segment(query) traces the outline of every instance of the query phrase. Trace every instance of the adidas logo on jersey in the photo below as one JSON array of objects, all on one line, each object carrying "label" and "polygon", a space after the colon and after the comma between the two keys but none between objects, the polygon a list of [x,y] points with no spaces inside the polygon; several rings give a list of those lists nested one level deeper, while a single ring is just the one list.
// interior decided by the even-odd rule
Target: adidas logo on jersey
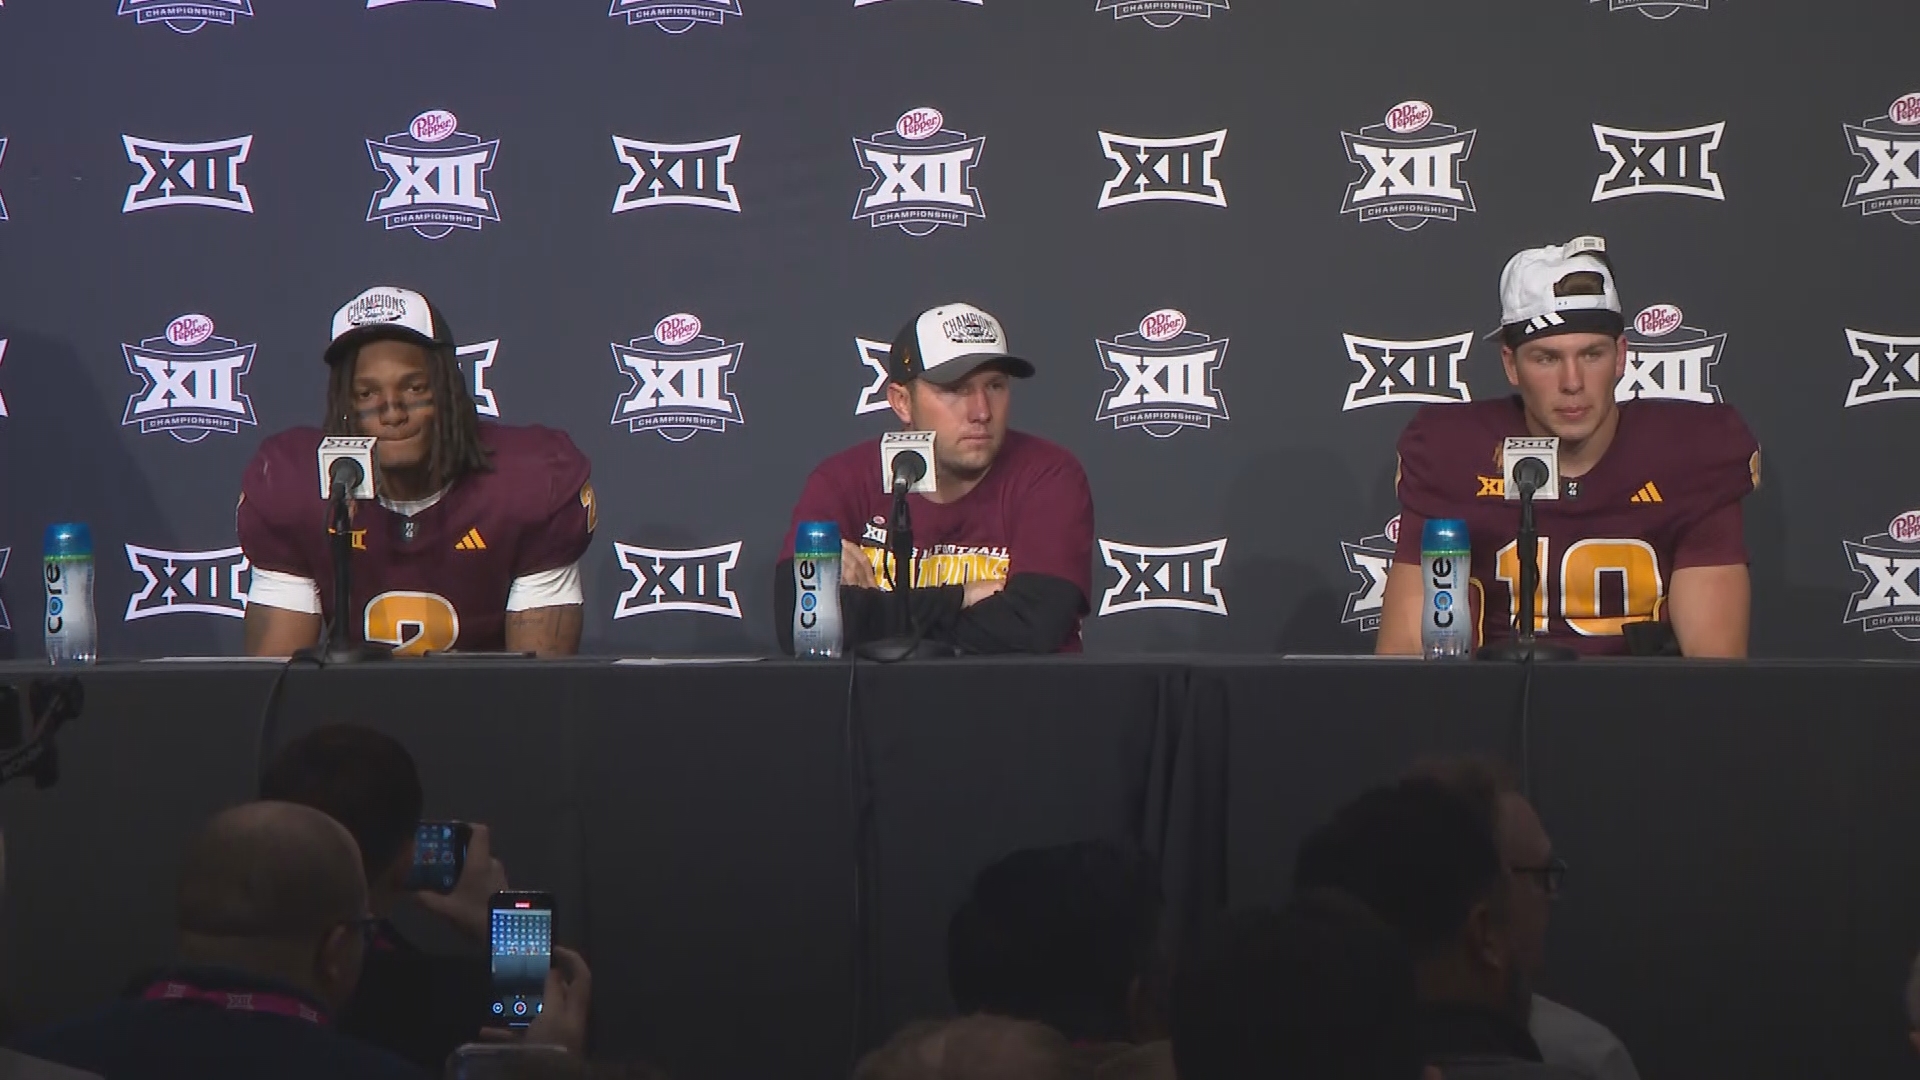
[{"label": "adidas logo on jersey", "polygon": [[455,545],[455,550],[464,551],[473,551],[484,550],[488,547],[477,528],[470,528]]},{"label": "adidas logo on jersey", "polygon": [[1629,501],[1633,504],[1662,503],[1663,499],[1657,487],[1650,480],[1636,491]]}]

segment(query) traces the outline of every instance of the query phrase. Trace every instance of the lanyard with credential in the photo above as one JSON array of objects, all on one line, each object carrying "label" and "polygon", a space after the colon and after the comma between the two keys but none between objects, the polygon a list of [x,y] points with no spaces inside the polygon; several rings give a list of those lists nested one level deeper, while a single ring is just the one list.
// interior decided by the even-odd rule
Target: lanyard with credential
[{"label": "lanyard with credential", "polygon": [[208,990],[177,980],[163,980],[148,987],[141,995],[143,1000],[187,1001],[213,1005],[231,1011],[264,1013],[291,1017],[322,1026],[328,1024],[328,1017],[316,1008],[291,996],[270,992],[240,992]]}]

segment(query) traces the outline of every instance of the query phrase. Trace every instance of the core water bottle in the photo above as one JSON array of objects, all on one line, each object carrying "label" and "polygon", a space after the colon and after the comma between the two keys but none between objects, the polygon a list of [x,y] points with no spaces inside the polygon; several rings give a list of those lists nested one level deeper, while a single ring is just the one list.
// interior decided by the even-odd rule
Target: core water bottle
[{"label": "core water bottle", "polygon": [[49,526],[44,534],[43,563],[46,603],[44,638],[48,659],[55,665],[91,664],[97,659],[97,633],[93,602],[94,560],[89,527],[82,523],[60,523]]},{"label": "core water bottle", "polygon": [[802,522],[796,530],[794,568],[796,598],[793,631],[795,658],[839,658],[843,650],[843,631],[839,591],[842,552],[840,530],[835,522]]},{"label": "core water bottle", "polygon": [[1422,608],[1421,649],[1427,659],[1463,658],[1471,654],[1471,641],[1469,629],[1470,610],[1465,587],[1470,565],[1470,546],[1465,522],[1458,519],[1429,519],[1424,523],[1421,544],[1421,564],[1424,582],[1424,600]]}]

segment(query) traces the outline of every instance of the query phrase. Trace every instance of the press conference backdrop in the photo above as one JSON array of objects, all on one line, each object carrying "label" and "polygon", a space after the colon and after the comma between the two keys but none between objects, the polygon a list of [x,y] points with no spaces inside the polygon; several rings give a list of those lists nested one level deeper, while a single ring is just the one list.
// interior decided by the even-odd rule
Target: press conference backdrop
[{"label": "press conference backdrop", "polygon": [[1597,232],[1609,240],[1634,328],[1625,395],[1734,403],[1765,445],[1763,486],[1747,503],[1757,654],[1906,656],[1920,650],[1920,498],[1910,436],[1920,422],[1920,307],[1909,298],[1920,247],[1920,8],[1893,0],[1521,0],[1282,2],[1168,0],[2,0],[0,30],[0,588],[16,654],[40,650],[39,530],[55,519],[92,523],[106,656],[236,651],[248,569],[235,546],[233,512],[242,465],[267,433],[319,420],[329,313],[375,282],[420,288],[445,308],[486,415],[564,428],[593,460],[600,529],[585,562],[588,651],[695,654],[770,650],[771,570],[794,497],[814,461],[889,427],[878,358],[900,324],[925,305],[966,299],[998,314],[1039,377],[1015,388],[1014,425],[1065,444],[1086,463],[1098,510],[1089,650],[1348,651],[1369,649],[1394,528],[1394,439],[1418,404],[1503,394],[1493,328],[1498,269],[1513,250]]}]

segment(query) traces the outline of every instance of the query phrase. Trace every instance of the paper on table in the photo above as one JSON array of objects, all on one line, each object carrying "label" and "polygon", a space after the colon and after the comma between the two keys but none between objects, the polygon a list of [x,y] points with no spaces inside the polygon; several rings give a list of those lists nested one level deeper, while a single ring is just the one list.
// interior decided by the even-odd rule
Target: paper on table
[{"label": "paper on table", "polygon": [[289,657],[255,656],[212,656],[175,656],[144,659],[140,662],[153,663],[244,663],[281,664],[287,661]]},{"label": "paper on table", "polygon": [[756,656],[728,656],[724,657],[633,657],[614,660],[615,666],[668,666],[691,665],[728,664],[755,662],[764,658]]}]

